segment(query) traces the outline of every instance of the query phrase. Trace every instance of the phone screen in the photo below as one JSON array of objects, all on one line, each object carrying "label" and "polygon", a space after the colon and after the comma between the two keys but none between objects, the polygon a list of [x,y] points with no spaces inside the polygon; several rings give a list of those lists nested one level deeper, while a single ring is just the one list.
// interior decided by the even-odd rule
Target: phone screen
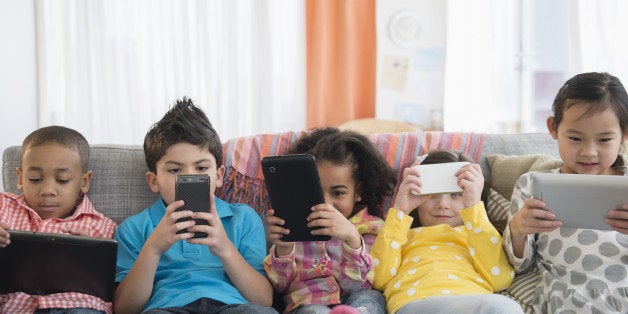
[{"label": "phone screen", "polygon": [[[208,212],[210,204],[209,198],[210,196],[210,183],[208,175],[179,175],[176,180],[175,193],[175,200],[184,200],[184,205],[176,210],[178,211],[185,210],[190,210],[196,212]],[[208,225],[207,221],[203,219],[195,219],[197,225]],[[196,232],[193,238],[207,237],[207,234],[203,232]],[[191,218],[180,218],[177,222],[189,220]],[[184,233],[188,230],[184,229],[177,233]]]}]

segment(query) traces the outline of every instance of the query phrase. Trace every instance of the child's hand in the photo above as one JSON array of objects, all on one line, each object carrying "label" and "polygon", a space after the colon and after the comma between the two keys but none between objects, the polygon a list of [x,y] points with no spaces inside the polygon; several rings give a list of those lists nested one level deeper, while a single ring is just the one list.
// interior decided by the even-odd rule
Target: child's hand
[{"label": "child's hand", "polygon": [[194,234],[190,232],[177,234],[177,231],[193,226],[195,223],[194,219],[177,223],[176,221],[181,218],[191,217],[193,213],[192,211],[174,211],[180,207],[183,206],[184,202],[180,200],[174,202],[167,206],[165,214],[155,229],[148,238],[144,246],[153,250],[153,252],[159,255],[163,254],[166,251],[176,242],[185,239],[191,238]]},{"label": "child's hand", "polygon": [[9,225],[5,223],[1,222],[0,223],[0,248],[3,248],[10,244],[10,236],[8,232],[5,230],[9,228]]},{"label": "child's hand", "polygon": [[460,168],[455,175],[457,178],[457,183],[463,191],[462,194],[462,201],[465,208],[473,206],[481,201],[481,195],[484,185],[484,179],[481,168],[479,164],[467,164]]},{"label": "child's hand", "polygon": [[423,201],[424,197],[411,193],[414,191],[418,194],[420,194],[422,184],[419,170],[415,167],[413,167],[419,163],[416,163],[411,166],[404,169],[402,182],[399,186],[395,199],[394,208],[406,214],[406,215],[419,206]]},{"label": "child's hand", "polygon": [[266,220],[268,225],[267,232],[267,237],[270,242],[276,246],[276,256],[282,256],[286,255],[291,251],[294,244],[293,242],[285,242],[281,240],[282,237],[289,234],[291,230],[281,227],[285,224],[284,220],[274,215],[274,209],[269,209],[266,213]]},{"label": "child's hand", "polygon": [[509,223],[511,236],[513,239],[521,239],[530,234],[533,234],[552,231],[561,226],[562,222],[555,219],[555,214],[545,209],[545,203],[539,200],[531,198],[527,198],[522,207],[512,218]]},{"label": "child's hand", "polygon": [[207,237],[201,238],[191,238],[187,240],[189,243],[196,244],[203,244],[208,246],[211,253],[221,259],[234,251],[237,251],[228,237],[225,231],[220,218],[217,212],[215,204],[215,197],[212,193],[210,197],[210,207],[209,212],[194,212],[191,217],[194,219],[203,219],[207,221],[209,225],[194,225],[188,229],[191,233],[198,232],[203,232],[207,234]]},{"label": "child's hand", "polygon": [[320,227],[320,229],[313,230],[311,233],[315,235],[327,235],[338,239],[344,242],[352,248],[357,249],[361,247],[361,237],[356,227],[339,211],[330,204],[318,204],[312,208],[313,213],[308,216],[308,227]]},{"label": "child's hand", "polygon": [[628,204],[623,204],[623,206],[617,209],[610,210],[605,218],[605,223],[609,225],[612,230],[628,235]]},{"label": "child's hand", "polygon": [[62,231],[71,235],[84,236],[90,236],[88,232],[84,230],[79,229],[63,228]]}]

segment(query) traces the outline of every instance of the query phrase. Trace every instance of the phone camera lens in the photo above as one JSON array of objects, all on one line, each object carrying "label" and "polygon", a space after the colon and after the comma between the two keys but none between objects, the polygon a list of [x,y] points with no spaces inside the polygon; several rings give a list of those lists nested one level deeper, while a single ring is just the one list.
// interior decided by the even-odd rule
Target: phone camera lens
[{"label": "phone camera lens", "polygon": [[276,168],[274,167],[270,167],[269,170],[270,173],[275,173],[276,172]]}]

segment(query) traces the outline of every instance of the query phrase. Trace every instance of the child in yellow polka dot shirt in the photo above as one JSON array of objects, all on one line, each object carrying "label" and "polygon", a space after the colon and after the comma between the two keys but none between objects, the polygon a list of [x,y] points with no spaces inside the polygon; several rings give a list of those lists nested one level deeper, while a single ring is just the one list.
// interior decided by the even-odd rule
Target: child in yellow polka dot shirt
[{"label": "child in yellow polka dot shirt", "polygon": [[513,300],[505,296],[492,293],[509,287],[514,277],[514,272],[502,248],[502,240],[499,233],[488,220],[481,196],[484,180],[480,166],[463,154],[456,151],[441,150],[430,153],[422,164],[465,161],[472,162],[463,166],[456,174],[458,184],[463,192],[425,195],[416,196],[412,192],[420,194],[422,185],[419,171],[415,166],[404,169],[403,178],[396,196],[394,207],[389,210],[384,224],[371,250],[375,274],[373,286],[384,293],[387,301],[387,310],[391,313],[523,313],[521,307]]}]

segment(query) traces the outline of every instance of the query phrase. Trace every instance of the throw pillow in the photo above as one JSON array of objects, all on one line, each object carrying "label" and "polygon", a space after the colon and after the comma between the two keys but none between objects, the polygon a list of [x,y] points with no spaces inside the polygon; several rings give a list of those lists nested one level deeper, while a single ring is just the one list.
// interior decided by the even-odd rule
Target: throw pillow
[{"label": "throw pillow", "polygon": [[514,186],[518,178],[524,173],[531,171],[535,171],[546,170],[560,167],[563,161],[553,156],[543,154],[513,155],[493,154],[487,156],[487,161],[489,165],[491,176],[490,187],[510,201]]},{"label": "throw pillow", "polygon": [[504,231],[508,217],[508,212],[510,204],[510,200],[504,197],[493,189],[490,187],[488,194],[486,202],[486,209],[489,220],[501,234]]}]

